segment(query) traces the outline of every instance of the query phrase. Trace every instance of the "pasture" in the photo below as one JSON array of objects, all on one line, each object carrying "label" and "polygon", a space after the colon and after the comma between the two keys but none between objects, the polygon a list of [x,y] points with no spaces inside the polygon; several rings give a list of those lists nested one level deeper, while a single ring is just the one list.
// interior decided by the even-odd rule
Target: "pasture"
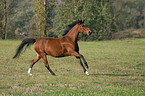
[{"label": "pasture", "polygon": [[89,66],[89,70],[90,75],[88,76],[84,74],[81,67],[75,58],[76,57],[55,58],[48,56],[48,61],[52,69],[56,74],[56,76],[52,76],[49,71],[45,68],[42,60],[36,63],[32,70],[32,76],[29,76],[27,73],[31,61],[36,55],[33,49],[33,45],[29,48],[16,59],[11,59],[15,53],[16,47],[22,42],[18,40],[0,40],[0,95],[3,96],[10,96],[8,95],[15,96],[144,96],[145,94],[145,39],[139,39],[137,40],[110,41],[96,42],[86,42],[80,41],[79,43],[80,49],[80,53],[83,54],[87,61]]}]

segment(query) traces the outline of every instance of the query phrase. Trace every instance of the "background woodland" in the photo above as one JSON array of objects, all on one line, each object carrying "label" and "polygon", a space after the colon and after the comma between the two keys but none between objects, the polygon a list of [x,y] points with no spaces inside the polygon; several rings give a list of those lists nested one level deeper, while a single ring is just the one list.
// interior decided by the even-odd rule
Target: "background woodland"
[{"label": "background woodland", "polygon": [[22,39],[28,37],[38,38],[45,37],[53,37],[57,38],[62,36],[63,32],[67,25],[78,19],[82,19],[85,20],[85,24],[90,28],[93,33],[92,36],[88,37],[84,35],[80,35],[80,39],[83,40],[107,40],[119,38],[124,38],[128,37],[139,38],[145,37],[145,0],[0,0],[0,39]]}]

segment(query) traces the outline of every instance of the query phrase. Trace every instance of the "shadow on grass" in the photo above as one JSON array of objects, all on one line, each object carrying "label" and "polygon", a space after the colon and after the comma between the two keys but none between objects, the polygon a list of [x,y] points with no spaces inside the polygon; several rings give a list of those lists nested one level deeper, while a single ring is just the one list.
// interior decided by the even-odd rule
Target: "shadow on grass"
[{"label": "shadow on grass", "polygon": [[89,75],[95,76],[99,75],[106,76],[145,76],[145,75],[140,75],[128,74],[91,74]]}]

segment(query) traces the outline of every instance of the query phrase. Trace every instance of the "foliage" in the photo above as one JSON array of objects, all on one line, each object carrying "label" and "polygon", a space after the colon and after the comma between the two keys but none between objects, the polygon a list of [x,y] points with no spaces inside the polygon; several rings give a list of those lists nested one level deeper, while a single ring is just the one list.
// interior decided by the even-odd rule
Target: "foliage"
[{"label": "foliage", "polygon": [[63,32],[67,25],[71,23],[77,19],[84,19],[86,24],[93,32],[92,36],[89,37],[82,35],[79,37],[83,40],[104,40],[112,39],[112,34],[113,34],[117,31],[122,31],[130,29],[136,29],[145,28],[145,0],[0,0],[0,39],[3,39],[7,37],[8,39],[12,39],[16,38],[16,39],[28,37],[33,37],[37,38],[49,36],[54,37],[58,37],[62,36]]},{"label": "foliage", "polygon": [[[85,19],[83,20],[87,19],[85,18],[89,16],[86,15],[89,15],[90,11],[90,3],[88,3],[89,1],[80,2],[82,1],[80,0],[78,1],[74,0],[70,1],[72,0],[66,1],[68,0],[61,0],[56,8],[55,16],[53,20],[53,26],[56,33],[57,34],[60,36],[58,37],[62,36],[63,32],[63,31],[67,25],[78,19]],[[88,22],[88,21],[84,21],[87,22]],[[85,10],[87,11],[84,11]],[[86,13],[87,12],[89,13]]]},{"label": "foliage", "polygon": [[93,11],[93,16],[91,18],[93,19],[90,26],[93,26],[92,29],[94,33],[93,39],[94,38],[96,40],[102,40],[106,39],[108,40],[112,38],[112,33],[116,32],[117,30],[115,23],[115,22],[112,15],[111,14],[110,9],[110,5],[108,3],[104,3],[101,1],[100,3],[99,1],[97,5],[95,5],[95,3],[93,3],[94,5],[93,4],[94,8],[92,9]]},{"label": "foliage", "polygon": [[3,39],[7,39],[7,35],[8,29],[7,31],[8,23],[9,15],[13,13],[14,11],[14,7],[17,3],[17,0],[1,0],[0,3],[0,11],[1,9],[0,14],[1,12],[0,17],[0,30],[1,38]]},{"label": "foliage", "polygon": [[9,32],[9,38],[20,38],[20,36],[28,36],[31,31],[32,26],[33,24],[32,20],[34,13],[33,15],[33,10],[32,3],[27,0],[23,1],[25,0],[20,1],[22,2],[18,2],[18,5],[20,6],[15,6],[15,11],[14,13],[10,15],[9,21],[9,25],[10,25],[8,30]]},{"label": "foliage", "polygon": [[51,20],[53,12],[54,6],[55,8],[56,0],[34,0],[35,3],[33,3],[33,11],[35,15],[34,17],[35,21],[36,29],[36,33],[33,34],[36,34],[39,38],[42,37],[46,37],[52,28]]},{"label": "foliage", "polygon": [[[89,25],[88,26],[94,33],[91,39],[92,40],[96,40],[111,39],[111,33],[114,32],[115,32],[116,28],[114,24],[112,23],[114,22],[112,17],[110,13],[110,8],[108,4],[109,3],[103,3],[103,1],[100,1],[100,2],[96,0],[92,1],[92,2],[84,0],[78,0],[80,1],[72,0],[74,1],[61,0],[61,1],[57,7],[56,10],[55,16],[53,22],[55,32],[59,35],[59,38],[63,32],[63,31],[68,24],[77,19],[83,19],[85,20],[85,24]],[[87,39],[87,36],[86,38],[83,39]]]},{"label": "foliage", "polygon": [[[34,9],[32,9],[30,0],[14,0],[10,1],[12,0],[7,0],[7,26],[8,36],[7,36],[9,39],[14,38],[18,38],[16,39],[20,38],[16,36],[19,35],[27,35],[29,31],[30,27],[29,27],[31,23],[30,22],[31,18],[33,14],[32,11]],[[1,16],[2,16],[1,20],[2,19],[4,22],[4,16],[1,15],[5,15],[3,14],[0,15]],[[1,10],[0,12],[2,12],[5,10]],[[2,24],[4,24],[3,21]],[[3,34],[3,29],[2,32]]]},{"label": "foliage", "polygon": [[122,30],[130,28],[145,28],[145,5],[144,7],[145,3],[145,0],[112,0],[114,1],[110,4],[112,4],[112,8],[113,14],[116,18],[116,20],[118,23],[118,29],[121,30]]}]

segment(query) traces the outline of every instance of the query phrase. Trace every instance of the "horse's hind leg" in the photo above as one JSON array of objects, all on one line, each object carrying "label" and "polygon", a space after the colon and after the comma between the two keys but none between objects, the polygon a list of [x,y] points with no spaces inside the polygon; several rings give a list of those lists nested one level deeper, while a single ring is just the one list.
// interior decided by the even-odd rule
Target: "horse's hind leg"
[{"label": "horse's hind leg", "polygon": [[42,58],[45,64],[45,67],[49,70],[52,75],[56,75],[55,74],[51,69],[48,63],[45,52],[43,55],[41,53],[41,58]]},{"label": "horse's hind leg", "polygon": [[81,57],[84,63],[86,68],[88,69],[89,68],[87,63],[83,55],[80,54]]},{"label": "horse's hind leg", "polygon": [[40,60],[41,57],[37,54],[38,55],[34,58],[36,59],[33,59],[28,71],[28,73],[31,77],[32,74],[31,71],[35,63]]}]

